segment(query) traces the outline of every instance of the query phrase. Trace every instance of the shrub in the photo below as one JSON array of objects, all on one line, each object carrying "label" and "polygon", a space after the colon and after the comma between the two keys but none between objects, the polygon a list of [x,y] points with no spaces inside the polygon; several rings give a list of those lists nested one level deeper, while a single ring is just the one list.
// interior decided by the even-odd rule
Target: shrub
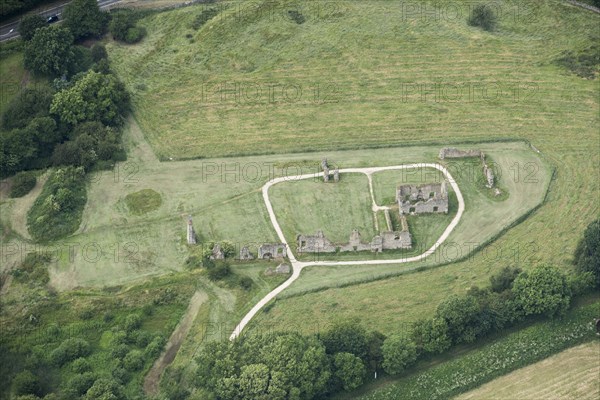
[{"label": "shrub", "polygon": [[418,320],[413,326],[412,337],[417,347],[418,353],[438,354],[443,352],[450,348],[451,344],[451,340],[448,334],[448,327],[446,321],[440,318]]},{"label": "shrub", "polygon": [[14,198],[22,197],[29,193],[35,186],[37,181],[35,175],[31,172],[20,172],[14,176],[12,180],[12,184],[9,197]]},{"label": "shrub", "polygon": [[17,269],[13,270],[13,274],[18,282],[24,283],[28,283],[30,287],[41,286],[46,285],[49,281],[49,276],[47,268],[47,264],[51,261],[51,255],[47,253],[29,253]]},{"label": "shrub", "polygon": [[353,390],[362,385],[366,372],[364,365],[361,359],[352,354],[342,352],[334,355],[333,359],[334,375],[341,384],[342,388],[347,391]]},{"label": "shrub", "polygon": [[102,399],[119,400],[125,400],[126,398],[123,391],[123,388],[114,380],[103,378],[99,378],[101,379],[96,380],[93,385],[82,399],[85,400],[98,400]]},{"label": "shrub", "polygon": [[76,394],[78,396],[84,395],[95,382],[95,375],[89,372],[87,372],[82,374],[78,374],[72,377],[68,382],[66,386],[66,389],[71,392]]},{"label": "shrub", "polygon": [[191,25],[192,29],[197,30],[201,28],[207,21],[211,19],[218,14],[218,10],[214,8],[208,8],[210,9],[205,9],[197,16],[196,17]]},{"label": "shrub", "polygon": [[2,126],[6,129],[23,128],[27,126],[32,119],[39,117],[44,117],[49,115],[49,111],[53,96],[53,91],[49,86],[43,85],[24,89],[11,99],[2,115]]},{"label": "shrub", "polygon": [[116,359],[123,359],[129,351],[129,347],[125,344],[120,344],[113,347],[112,348],[110,353],[111,357],[115,358]]},{"label": "shrub", "polygon": [[223,279],[230,275],[231,275],[231,271],[230,267],[228,263],[223,261],[214,263],[216,264],[207,270],[209,279],[214,281]]},{"label": "shrub", "polygon": [[384,359],[383,364],[383,368],[385,372],[391,375],[399,374],[416,361],[417,357],[417,348],[415,343],[408,338],[398,335],[392,335],[383,342],[382,350]]},{"label": "shrub", "polygon": [[63,15],[64,24],[72,32],[76,40],[82,39],[88,37],[98,37],[104,32],[108,21],[108,15],[100,10],[96,0],[73,0],[64,8]]},{"label": "shrub", "polygon": [[487,31],[492,31],[495,29],[497,22],[497,18],[492,8],[485,4],[480,4],[475,6],[472,11],[468,20],[468,25],[479,27]]},{"label": "shrub", "polygon": [[80,374],[91,371],[91,367],[87,359],[81,357],[76,359],[72,363],[71,367],[73,371]]},{"label": "shrub", "polygon": [[91,48],[91,56],[93,61],[97,63],[101,60],[106,59],[108,57],[106,49],[104,45],[100,43],[95,43]]},{"label": "shrub", "polygon": [[594,279],[595,285],[600,288],[600,220],[595,220],[589,224],[584,233],[583,237],[576,248],[574,260],[576,265],[576,269],[580,274],[591,273]]},{"label": "shrub", "polygon": [[142,321],[140,316],[136,314],[131,314],[126,317],[124,324],[124,329],[128,332],[130,332],[140,327]]},{"label": "shrub", "polygon": [[50,353],[50,360],[53,365],[57,366],[61,366],[70,361],[89,355],[91,351],[88,342],[83,339],[77,338],[65,339],[55,350]]},{"label": "shrub", "polygon": [[85,173],[83,168],[66,167],[55,170],[48,179],[42,191],[27,214],[27,223],[29,232],[34,239],[42,242],[59,239],[69,235],[77,230],[81,221],[81,216],[87,200],[85,181]]},{"label": "shrub", "polygon": [[239,283],[242,288],[243,289],[247,291],[251,289],[253,285],[253,281],[250,277],[246,276],[239,278]]},{"label": "shrub", "polygon": [[343,352],[350,353],[366,361],[368,352],[367,333],[365,329],[356,321],[343,321],[336,323],[327,331],[322,334],[320,338],[324,345],[328,354],[332,355],[336,353]]},{"label": "shrub", "polygon": [[298,24],[302,24],[305,22],[305,18],[299,11],[295,10],[289,10],[288,13],[289,17]]},{"label": "shrub", "polygon": [[123,361],[125,369],[129,371],[136,371],[142,368],[144,363],[144,357],[142,351],[135,349],[137,350],[132,350],[124,357]]},{"label": "shrub", "polygon": [[118,382],[121,384],[124,384],[128,382],[131,378],[130,374],[123,368],[119,367],[115,367],[111,372],[112,377]]},{"label": "shrub", "polygon": [[164,344],[164,340],[161,336],[157,336],[147,345],[145,350],[145,354],[148,358],[153,359],[159,356],[162,351]]},{"label": "shrub", "polygon": [[30,394],[39,396],[42,395],[42,391],[38,377],[29,371],[26,370],[19,373],[14,377],[13,382],[13,390],[15,395],[28,395]]},{"label": "shrub", "polygon": [[504,267],[499,273],[491,276],[490,279],[491,286],[491,290],[499,293],[512,288],[513,283],[517,276],[521,273],[521,269],[519,268]]},{"label": "shrub", "polygon": [[146,34],[146,29],[142,27],[132,27],[128,29],[124,39],[125,42],[129,44],[133,44],[139,42]]}]

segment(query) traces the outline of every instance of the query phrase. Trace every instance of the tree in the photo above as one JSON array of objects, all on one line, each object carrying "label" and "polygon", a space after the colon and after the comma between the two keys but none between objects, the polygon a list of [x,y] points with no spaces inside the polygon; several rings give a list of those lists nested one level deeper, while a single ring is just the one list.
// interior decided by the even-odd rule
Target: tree
[{"label": "tree", "polygon": [[372,371],[377,371],[381,365],[383,361],[383,354],[381,348],[386,338],[385,335],[377,331],[369,331],[367,334],[368,354],[367,357],[367,365]]},{"label": "tree", "polygon": [[13,390],[15,395],[28,395],[30,394],[39,396],[43,395],[38,377],[29,371],[26,370],[19,373],[14,377],[13,382]]},{"label": "tree", "polygon": [[109,25],[109,29],[114,39],[119,41],[123,41],[130,44],[138,42],[145,36],[146,32],[144,28],[138,27],[135,26],[137,19],[136,15],[130,10],[119,10],[112,13],[111,21]]},{"label": "tree", "polygon": [[473,8],[468,20],[468,25],[479,27],[487,31],[492,31],[495,29],[497,22],[497,18],[492,8],[485,4],[479,4]]},{"label": "tree", "polygon": [[415,322],[413,326],[412,338],[416,345],[419,353],[438,354],[447,350],[451,345],[451,340],[448,334],[448,326],[445,320],[440,318],[432,318],[430,319],[422,319]]},{"label": "tree", "polygon": [[341,384],[342,388],[347,391],[353,390],[359,387],[363,382],[366,373],[364,364],[361,359],[350,353],[341,352],[334,355],[333,359],[334,375]]},{"label": "tree", "polygon": [[108,21],[108,15],[100,10],[96,0],[74,0],[66,6],[63,12],[64,24],[73,34],[75,41],[89,37],[99,37],[104,31]]},{"label": "tree", "polygon": [[71,87],[61,91],[55,95],[50,108],[51,113],[57,115],[61,122],[73,125],[86,121],[99,121],[106,125],[116,125],[120,123],[121,118],[128,109],[129,101],[129,96],[123,84],[113,75],[106,75],[93,71],[89,71]]},{"label": "tree", "polygon": [[52,363],[57,366],[61,366],[68,362],[76,359],[80,357],[84,357],[90,354],[91,351],[88,342],[83,339],[77,338],[71,338],[63,341],[60,346],[50,353],[50,359]]},{"label": "tree", "polygon": [[45,85],[38,85],[22,89],[16,96],[12,98],[2,115],[2,126],[6,129],[23,128],[28,125],[33,118],[39,117],[48,116],[50,107],[54,93],[51,88]]},{"label": "tree", "polygon": [[368,346],[366,330],[356,321],[344,321],[335,323],[329,330],[322,334],[320,338],[326,349],[327,353],[332,355],[337,353],[344,352],[351,353],[367,362]]},{"label": "tree", "polygon": [[454,343],[471,342],[475,340],[477,336],[482,333],[478,318],[480,310],[477,300],[472,296],[468,296],[460,297],[455,295],[440,303],[436,311],[436,317],[442,319],[447,323],[448,329],[448,334]]},{"label": "tree", "polygon": [[126,398],[124,394],[121,386],[115,381],[111,379],[101,378],[96,380],[92,386],[82,398],[82,399],[87,400],[125,400]]},{"label": "tree", "polygon": [[20,35],[24,41],[28,41],[32,39],[37,29],[42,28],[47,26],[46,22],[43,17],[37,14],[31,14],[24,16],[20,23],[18,30]]},{"label": "tree", "polygon": [[515,279],[513,287],[513,292],[517,301],[524,311],[526,315],[535,315],[544,314],[550,317],[564,314],[569,307],[571,297],[570,288],[565,275],[561,271],[554,267],[549,265],[542,265],[532,270],[523,272]]},{"label": "tree", "polygon": [[136,371],[142,368],[144,363],[144,359],[143,354],[140,350],[135,349],[126,354],[123,360],[123,364],[125,368],[129,371]]},{"label": "tree", "polygon": [[383,344],[382,349],[384,359],[383,366],[385,372],[391,375],[395,375],[400,373],[415,362],[417,358],[417,351],[416,344],[410,339],[406,337],[398,335],[392,335],[387,338]]},{"label": "tree", "polygon": [[594,278],[596,287],[600,287],[600,218],[590,223],[586,229],[583,236],[576,249],[574,259],[577,271],[582,274],[587,273],[591,273]]},{"label": "tree", "polygon": [[239,396],[244,399],[269,400],[268,391],[270,376],[269,368],[263,364],[251,364],[242,367],[239,379]]},{"label": "tree", "polygon": [[36,73],[53,76],[59,76],[67,73],[71,67],[75,59],[73,47],[73,36],[69,30],[63,27],[57,26],[47,26],[36,31],[33,37],[27,44],[25,48],[24,59],[24,64],[26,68]]},{"label": "tree", "polygon": [[93,61],[97,63],[98,62],[103,59],[105,59],[108,57],[105,46],[100,43],[95,43],[91,48],[91,54]]},{"label": "tree", "polygon": [[503,267],[499,273],[491,276],[490,279],[491,286],[491,290],[498,293],[502,292],[506,290],[511,289],[514,281],[521,271],[521,268]]}]

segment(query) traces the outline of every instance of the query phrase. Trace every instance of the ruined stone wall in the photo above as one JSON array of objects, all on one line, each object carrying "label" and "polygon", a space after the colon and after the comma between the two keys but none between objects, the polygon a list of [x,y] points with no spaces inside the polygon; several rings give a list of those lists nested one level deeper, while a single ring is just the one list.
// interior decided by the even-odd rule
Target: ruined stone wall
[{"label": "ruined stone wall", "polygon": [[336,246],[328,239],[324,235],[322,231],[318,231],[316,235],[298,235],[297,238],[298,252],[327,253],[336,252]]},{"label": "ruined stone wall", "polygon": [[481,151],[472,149],[466,150],[460,150],[456,148],[442,148],[439,153],[439,158],[443,160],[443,159],[448,158],[455,158],[476,157],[481,157]]},{"label": "ruined stone wall", "polygon": [[279,258],[283,258],[287,257],[287,248],[285,244],[281,243],[267,243],[260,246],[258,250],[258,257],[261,259]]},{"label": "ruined stone wall", "polygon": [[400,186],[397,190],[397,199],[401,213],[404,214],[437,213],[448,213],[448,198],[445,181],[441,183],[420,185],[419,186],[411,185],[406,185]]}]

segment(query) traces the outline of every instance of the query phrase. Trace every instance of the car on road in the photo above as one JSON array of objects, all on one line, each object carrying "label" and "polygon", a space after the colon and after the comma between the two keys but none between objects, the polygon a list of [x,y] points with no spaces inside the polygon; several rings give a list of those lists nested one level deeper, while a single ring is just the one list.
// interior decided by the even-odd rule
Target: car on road
[{"label": "car on road", "polygon": [[57,22],[59,19],[58,15],[53,15],[47,18],[47,23],[50,24]]}]

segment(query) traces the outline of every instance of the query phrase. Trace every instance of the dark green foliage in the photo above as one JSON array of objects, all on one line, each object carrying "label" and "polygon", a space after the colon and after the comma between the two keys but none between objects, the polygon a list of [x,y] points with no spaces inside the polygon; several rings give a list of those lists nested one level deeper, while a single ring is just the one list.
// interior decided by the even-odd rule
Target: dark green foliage
[{"label": "dark green foliage", "polygon": [[383,365],[385,372],[391,375],[395,375],[402,372],[416,361],[417,357],[417,348],[415,343],[409,338],[399,335],[392,335],[386,339],[382,346],[383,358],[384,358]]},{"label": "dark green foliage", "polygon": [[17,281],[23,283],[28,283],[31,287],[40,286],[45,286],[49,281],[49,276],[47,266],[51,260],[50,254],[46,253],[36,253],[28,253],[22,263],[12,273]]},{"label": "dark green foliage", "polygon": [[560,65],[567,68],[580,77],[588,79],[594,79],[597,75],[599,71],[600,61],[600,45],[594,44],[579,52],[575,52],[570,50],[564,52],[557,62]]},{"label": "dark green foliage", "polygon": [[422,319],[414,323],[412,333],[412,338],[416,345],[418,353],[435,354],[442,353],[451,347],[451,339],[448,334],[448,326],[445,320],[440,318],[432,318],[430,319]]},{"label": "dark green foliage", "polygon": [[124,384],[128,382],[131,378],[130,374],[129,374],[125,368],[117,367],[118,368],[114,368],[111,372],[112,377],[120,384]]},{"label": "dark green foliage", "polygon": [[94,383],[96,379],[95,375],[89,372],[85,372],[85,373],[74,375],[68,382],[65,388],[68,393],[72,393],[78,396],[85,394]]},{"label": "dark green foliage", "polygon": [[513,290],[516,300],[525,313],[525,315],[538,315],[542,314],[552,317],[558,315],[563,315],[567,310],[570,304],[571,296],[570,288],[565,275],[555,267],[547,265],[543,265],[522,273],[514,280]]},{"label": "dark green foliage", "polygon": [[367,359],[367,366],[373,371],[377,371],[380,367],[383,361],[383,354],[381,350],[382,345],[386,338],[386,336],[380,332],[376,331],[369,331],[367,334],[368,354]]},{"label": "dark green foliage", "polygon": [[86,121],[99,121],[106,125],[112,126],[120,124],[122,116],[129,110],[129,96],[123,84],[112,74],[107,75],[92,71],[88,71],[70,87],[61,91],[55,95],[50,108],[51,113],[57,115],[62,123],[73,125]]},{"label": "dark green foliage", "polygon": [[221,241],[219,244],[223,252],[225,257],[228,258],[232,257],[236,255],[236,251],[235,246],[232,242],[228,241]]},{"label": "dark green foliage", "polygon": [[46,22],[44,18],[39,15],[35,14],[30,14],[22,18],[18,29],[19,33],[23,40],[27,41],[31,40],[34,35],[36,30],[40,28],[46,27]]},{"label": "dark green foliage", "polygon": [[164,344],[164,338],[157,336],[147,345],[145,351],[144,351],[146,356],[150,359],[154,359],[159,356],[162,351]]},{"label": "dark green foliage", "polygon": [[97,63],[101,60],[105,59],[109,58],[108,57],[105,46],[103,44],[99,43],[95,43],[91,48],[91,56],[93,61]]},{"label": "dark green foliage", "polygon": [[12,179],[12,183],[10,191],[9,197],[14,198],[22,197],[29,193],[35,186],[37,181],[35,174],[31,172],[20,172],[15,175]]},{"label": "dark green foliage", "polygon": [[479,4],[473,8],[472,12],[468,19],[468,25],[479,27],[487,31],[492,31],[495,29],[497,22],[497,18],[493,10],[489,5],[483,4]]},{"label": "dark green foliage", "polygon": [[68,73],[75,60],[75,54],[73,48],[73,34],[66,28],[58,26],[48,26],[37,30],[32,38],[26,45],[24,56],[24,64],[27,69],[39,74],[51,76],[59,76]]},{"label": "dark green foliage", "polygon": [[272,333],[247,337],[234,342],[212,342],[203,347],[198,357],[197,384],[215,394],[217,398],[228,399],[268,399],[273,400],[294,398],[299,399],[310,399],[324,395],[331,377],[330,363],[323,346],[315,337],[304,337],[297,333]]},{"label": "dark green foliage", "polygon": [[499,293],[512,288],[512,284],[521,271],[521,268],[503,267],[498,273],[491,276],[490,279],[491,286],[491,290]]},{"label": "dark green foliage", "polygon": [[13,382],[13,391],[15,395],[26,395],[30,394],[38,396],[42,396],[42,391],[40,383],[38,377],[29,371],[26,370],[19,373],[14,377]]},{"label": "dark green foliage", "polygon": [[73,33],[75,40],[79,40],[89,37],[99,37],[105,30],[108,19],[108,15],[100,10],[96,0],[72,0],[65,8],[62,15],[64,20],[63,24]]},{"label": "dark green foliage", "polygon": [[119,132],[110,127],[106,127],[100,122],[94,121],[92,122],[85,122],[75,126],[70,134],[71,140],[57,146],[54,151],[52,158],[54,165],[71,165],[84,167],[87,171],[100,160],[110,160],[116,157],[121,150],[120,137]]},{"label": "dark green foliage", "polygon": [[7,129],[22,128],[26,127],[33,118],[48,116],[50,107],[54,93],[51,88],[45,85],[37,85],[35,86],[22,89],[17,95],[13,97],[2,115],[2,128]]},{"label": "dark green foliage", "polygon": [[112,358],[119,359],[123,359],[130,349],[129,348],[126,344],[118,344],[113,346],[110,353]]},{"label": "dark green foliage", "polygon": [[482,324],[479,305],[476,299],[472,296],[468,296],[460,297],[455,295],[440,303],[436,311],[436,317],[445,321],[448,327],[448,335],[454,344],[466,342],[466,343],[473,342],[476,338],[485,333],[491,328],[487,325]]},{"label": "dark green foliage", "polygon": [[74,360],[71,366],[72,370],[77,373],[82,374],[86,372],[90,372],[91,371],[91,367],[87,359],[83,358],[79,358],[75,360]]},{"label": "dark green foliage", "polygon": [[122,386],[112,379],[100,378],[94,382],[93,386],[89,389],[85,396],[82,397],[83,400],[125,400],[126,398],[124,394]]},{"label": "dark green foliage", "polygon": [[52,3],[53,0],[4,0],[1,2],[0,13],[0,17],[4,18],[21,14],[34,8],[41,5],[45,4]]},{"label": "dark green foliage", "polygon": [[131,314],[127,316],[125,320],[124,327],[127,332],[130,332],[137,329],[141,326],[141,319],[139,315],[135,314]]},{"label": "dark green foliage", "polygon": [[85,175],[83,168],[66,167],[58,169],[51,174],[42,191],[29,211],[27,217],[28,231],[35,240],[44,242],[65,237],[76,231],[81,221],[81,216],[87,199]]},{"label": "dark green foliage", "polygon": [[353,390],[359,387],[363,382],[365,377],[366,371],[362,360],[354,355],[349,353],[342,352],[334,355],[333,362],[334,375],[340,386],[347,391]]},{"label": "dark green foliage", "polygon": [[589,224],[584,233],[583,237],[578,244],[575,253],[574,261],[578,272],[581,273],[591,273],[594,278],[596,287],[600,287],[600,219],[594,221]]},{"label": "dark green foliage", "polygon": [[91,352],[90,347],[87,341],[79,338],[73,338],[65,340],[55,349],[50,353],[49,357],[52,364],[59,367],[70,361],[74,360],[78,358],[88,356]]},{"label": "dark green foliage", "polygon": [[305,18],[303,14],[296,10],[288,10],[288,14],[290,18],[298,24],[302,24],[305,22]]},{"label": "dark green foliage", "polygon": [[242,288],[243,289],[247,291],[251,289],[253,285],[253,281],[250,277],[246,276],[240,277],[239,282],[239,283]]},{"label": "dark green foliage", "polygon": [[138,42],[145,36],[146,30],[142,27],[137,27],[136,23],[139,18],[139,16],[131,10],[119,10],[111,13],[111,20],[109,25],[109,29],[112,35],[115,40],[122,41],[131,44]]},{"label": "dark green foliage", "polygon": [[216,261],[212,267],[207,268],[208,278],[214,281],[223,279],[231,275],[231,269],[227,261]]},{"label": "dark green foliage", "polygon": [[198,15],[196,17],[191,25],[192,29],[197,30],[201,28],[205,23],[214,17],[218,14],[218,10],[215,8],[207,8],[209,9],[205,9]]},{"label": "dark green foliage", "polygon": [[91,53],[91,50],[83,46],[77,45],[73,47],[74,58],[69,70],[69,75],[74,75],[79,73],[84,72],[91,68],[94,63]]},{"label": "dark green foliage", "polygon": [[368,361],[367,358],[369,346],[367,338],[367,331],[356,321],[343,321],[335,324],[327,331],[321,334],[320,338],[326,349],[327,353],[331,355],[342,352],[350,353],[360,358],[364,361]]},{"label": "dark green foliage", "polygon": [[143,367],[144,363],[144,356],[142,351],[136,349],[132,350],[126,354],[123,360],[123,364],[125,369],[132,372],[139,370]]}]

